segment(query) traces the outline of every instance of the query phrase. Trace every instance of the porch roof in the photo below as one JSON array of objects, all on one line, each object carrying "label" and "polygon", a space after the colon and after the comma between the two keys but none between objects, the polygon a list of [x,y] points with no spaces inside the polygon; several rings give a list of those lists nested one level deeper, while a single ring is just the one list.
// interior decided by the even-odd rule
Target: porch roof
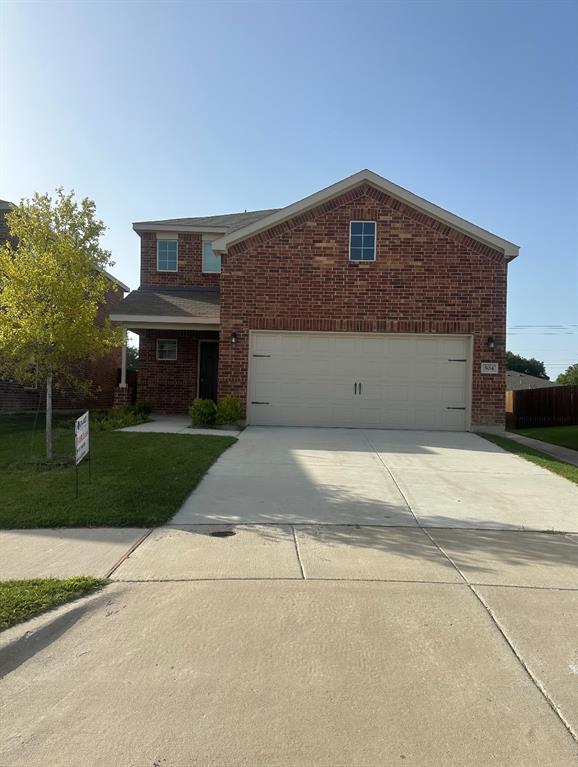
[{"label": "porch roof", "polygon": [[188,326],[194,325],[211,326],[218,326],[220,321],[219,300],[219,293],[218,289],[200,288],[152,288],[142,287],[128,294],[115,308],[115,312],[110,314],[110,319],[129,327],[148,327],[153,324],[162,326],[166,324]]}]

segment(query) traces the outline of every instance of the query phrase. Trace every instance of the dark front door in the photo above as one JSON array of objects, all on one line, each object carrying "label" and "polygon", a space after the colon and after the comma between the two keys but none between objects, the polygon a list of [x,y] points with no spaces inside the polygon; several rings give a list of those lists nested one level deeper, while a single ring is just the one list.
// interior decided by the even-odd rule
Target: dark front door
[{"label": "dark front door", "polygon": [[218,346],[218,342],[202,342],[199,344],[200,350],[199,373],[199,391],[198,396],[202,399],[208,399],[216,401],[217,397]]}]

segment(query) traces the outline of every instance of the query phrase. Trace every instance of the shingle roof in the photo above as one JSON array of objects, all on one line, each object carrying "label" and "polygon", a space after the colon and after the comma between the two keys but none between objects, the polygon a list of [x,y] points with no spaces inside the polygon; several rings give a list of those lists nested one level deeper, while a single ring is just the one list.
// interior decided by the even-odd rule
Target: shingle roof
[{"label": "shingle roof", "polygon": [[228,232],[241,228],[257,221],[277,211],[279,209],[267,209],[269,210],[252,211],[212,216],[166,219],[162,220],[134,222],[133,226],[137,228],[142,225],[149,226],[181,226],[192,227],[197,226],[205,228],[213,226],[219,229],[224,229]]},{"label": "shingle roof", "polygon": [[180,289],[150,288],[140,288],[128,294],[115,308],[111,316],[133,317],[142,316],[186,318],[190,317],[206,322],[219,322],[219,291],[215,289],[202,288]]},{"label": "shingle roof", "polygon": [[506,390],[512,390],[546,388],[560,385],[555,382],[516,371],[507,370],[507,377]]}]

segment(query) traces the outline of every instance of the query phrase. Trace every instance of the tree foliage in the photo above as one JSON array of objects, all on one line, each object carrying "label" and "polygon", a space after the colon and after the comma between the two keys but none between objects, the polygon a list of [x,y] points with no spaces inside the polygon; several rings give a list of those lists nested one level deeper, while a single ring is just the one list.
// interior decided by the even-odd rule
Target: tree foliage
[{"label": "tree foliage", "polygon": [[523,357],[508,351],[506,354],[506,365],[508,370],[510,370],[530,375],[549,380],[549,377],[546,373],[544,362],[538,360],[534,358],[525,358]]},{"label": "tree foliage", "polygon": [[567,385],[571,384],[578,385],[578,363],[569,366],[565,372],[559,374],[556,380],[556,382],[560,384]]},{"label": "tree foliage", "polygon": [[100,239],[106,229],[103,223],[95,217],[95,203],[87,198],[77,203],[73,193],[65,194],[62,189],[57,189],[54,199],[48,195],[37,194],[30,200],[24,200],[6,215],[12,240],[0,246],[0,377],[10,377],[25,385],[35,377],[40,381],[56,381],[75,391],[86,391],[88,383],[79,371],[79,362],[98,359],[121,343],[121,332],[106,319],[96,322],[99,309],[105,302],[110,283],[103,272],[112,265],[111,254],[100,246]]}]

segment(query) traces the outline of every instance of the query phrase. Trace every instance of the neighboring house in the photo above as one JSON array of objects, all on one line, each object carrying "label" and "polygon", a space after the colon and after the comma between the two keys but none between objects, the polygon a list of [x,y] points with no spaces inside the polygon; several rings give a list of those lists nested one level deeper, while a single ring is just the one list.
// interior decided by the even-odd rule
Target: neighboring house
[{"label": "neighboring house", "polygon": [[535,376],[530,375],[516,371],[507,370],[506,379],[506,390],[510,391],[512,390],[533,389],[554,387],[556,386],[561,386],[555,382]]},{"label": "neighboring house", "polygon": [[519,247],[450,213],[366,170],[284,208],[217,216],[138,222],[132,226],[141,239],[141,283],[110,316],[140,336],[139,398],[148,400],[157,412],[184,413],[195,397],[215,399],[234,394],[245,402],[249,424],[463,430],[504,426],[506,307],[507,263],[518,255]]},{"label": "neighboring house", "polygon": [[[121,350],[119,347],[94,363],[82,363],[84,377],[91,382],[91,396],[79,397],[60,388],[56,381],[53,393],[53,405],[55,409],[66,410],[83,408],[106,409],[113,405],[114,395],[118,382],[119,370],[121,363]],[[10,413],[35,411],[44,407],[45,392],[43,382],[38,381],[28,386],[22,386],[11,380],[0,380],[0,413]],[[129,288],[110,274],[106,273],[110,283],[110,288],[107,293],[106,302],[100,307],[96,322],[101,322],[120,304]],[[9,232],[5,214],[12,208],[12,203],[0,200],[0,245],[9,239]]]}]

